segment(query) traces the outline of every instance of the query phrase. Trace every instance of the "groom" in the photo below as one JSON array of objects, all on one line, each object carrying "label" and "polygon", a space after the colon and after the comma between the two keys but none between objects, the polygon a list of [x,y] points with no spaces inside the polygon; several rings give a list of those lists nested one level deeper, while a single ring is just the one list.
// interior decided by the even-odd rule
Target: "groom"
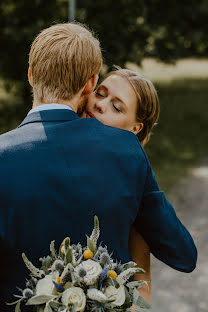
[{"label": "groom", "polygon": [[[134,223],[135,229],[141,233],[155,256],[175,269],[189,273],[195,268],[197,255],[194,243],[189,233],[176,216],[173,208],[159,189],[153,175],[149,162],[135,135],[130,132],[106,126],[92,118],[79,118],[77,114],[78,109],[82,109],[89,95],[95,88],[102,63],[102,58],[99,42],[90,31],[81,25],[68,23],[55,25],[42,31],[33,42],[30,53],[28,77],[33,90],[34,101],[32,109],[18,128],[0,136],[0,244],[0,296],[2,301],[12,301],[16,286],[24,287],[24,281],[28,274],[21,258],[21,253],[25,252],[29,259],[38,266],[38,258],[47,255],[49,243],[55,238],[57,246],[69,234],[72,242],[80,242],[86,246],[85,234],[90,234],[93,226],[93,215],[97,215],[100,221],[102,241],[114,252],[114,257],[124,262],[130,261],[128,249],[128,239],[130,226]],[[7,311],[3,307],[0,311]]]}]

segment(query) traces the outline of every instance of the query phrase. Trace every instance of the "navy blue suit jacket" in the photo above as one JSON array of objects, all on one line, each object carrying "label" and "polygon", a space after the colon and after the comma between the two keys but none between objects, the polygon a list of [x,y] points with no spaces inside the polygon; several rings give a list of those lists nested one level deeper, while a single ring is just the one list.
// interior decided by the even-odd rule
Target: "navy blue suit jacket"
[{"label": "navy blue suit jacket", "polygon": [[74,111],[60,109],[35,112],[28,115],[20,126],[16,129],[0,136],[0,234],[1,244],[0,267],[0,293],[7,300],[11,300],[11,294],[15,292],[15,286],[24,287],[24,282],[29,273],[22,260],[21,253],[25,252],[28,257],[35,265],[39,265],[39,257],[49,255],[49,243],[55,239],[57,248],[65,236],[70,236],[72,243],[80,242],[86,246],[86,234],[90,235],[93,228],[94,214],[99,217],[101,232],[100,241],[107,245],[110,252],[114,251],[114,257],[123,262],[131,260],[128,248],[128,241],[130,226],[134,224],[138,232],[142,234],[149,246],[154,256],[178,271],[190,272],[195,268],[197,255],[196,247],[189,233],[177,217],[173,208],[164,195],[159,189],[147,157],[136,136],[131,132],[107,126],[92,118],[86,118],[80,119]]}]

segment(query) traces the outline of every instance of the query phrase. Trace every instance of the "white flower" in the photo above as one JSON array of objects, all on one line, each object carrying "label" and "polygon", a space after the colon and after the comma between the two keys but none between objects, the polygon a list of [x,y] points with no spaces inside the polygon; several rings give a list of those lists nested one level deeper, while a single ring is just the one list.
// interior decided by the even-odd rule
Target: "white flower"
[{"label": "white flower", "polygon": [[54,287],[52,276],[50,275],[46,275],[43,279],[39,280],[36,286],[36,295],[53,295],[57,293],[56,290],[55,285]]},{"label": "white flower", "polygon": [[79,287],[71,287],[63,292],[62,297],[62,301],[65,306],[68,307],[69,304],[77,304],[75,311],[79,311],[80,312],[84,311],[86,303],[86,297],[84,291]]},{"label": "white flower", "polygon": [[79,278],[79,274],[78,273],[80,268],[84,268],[85,269],[87,273],[84,278],[84,282],[88,285],[92,285],[97,279],[102,271],[102,269],[101,265],[97,262],[94,261],[90,259],[89,259],[85,261],[84,261],[77,266],[74,270],[74,275],[75,273],[76,278]]},{"label": "white flower", "polygon": [[83,277],[85,278],[83,279],[85,284],[88,286],[91,286],[89,285],[93,284],[90,279],[87,278],[87,277]]},{"label": "white flower", "polygon": [[104,294],[105,294],[108,299],[114,299],[114,301],[110,303],[113,306],[120,306],[124,304],[125,300],[125,290],[123,285],[122,285],[118,288],[113,287],[115,286],[108,286],[106,289]]},{"label": "white flower", "polygon": [[99,302],[106,302],[108,298],[106,296],[103,292],[100,291],[95,288],[90,288],[92,289],[88,289],[87,294],[87,295],[90,299],[95,300]]}]

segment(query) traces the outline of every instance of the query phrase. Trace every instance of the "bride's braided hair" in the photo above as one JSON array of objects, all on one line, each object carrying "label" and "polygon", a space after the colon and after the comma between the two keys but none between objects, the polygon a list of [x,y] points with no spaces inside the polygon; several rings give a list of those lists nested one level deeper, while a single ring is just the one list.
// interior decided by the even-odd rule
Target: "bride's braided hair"
[{"label": "bride's braided hair", "polygon": [[126,78],[133,88],[137,96],[138,101],[136,117],[136,121],[143,123],[143,128],[137,135],[138,139],[143,147],[149,140],[151,135],[151,131],[153,127],[157,124],[157,121],[159,117],[160,109],[158,96],[155,88],[152,82],[144,77],[139,73],[127,69],[123,69],[115,65],[116,70],[112,71],[108,74],[106,78],[112,75],[119,75]]}]

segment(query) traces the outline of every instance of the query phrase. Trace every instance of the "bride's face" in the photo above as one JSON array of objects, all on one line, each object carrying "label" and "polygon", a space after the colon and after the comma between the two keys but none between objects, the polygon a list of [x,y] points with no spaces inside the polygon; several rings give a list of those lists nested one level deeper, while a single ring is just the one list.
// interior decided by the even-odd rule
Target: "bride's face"
[{"label": "bride's face", "polygon": [[111,75],[102,82],[99,86],[96,91],[89,96],[88,101],[86,108],[81,117],[95,118],[102,123],[106,125],[123,129],[131,131],[136,134],[138,133],[142,125],[136,121],[136,117],[137,105],[138,102],[136,94],[133,88],[130,84],[125,78],[118,75]]}]

